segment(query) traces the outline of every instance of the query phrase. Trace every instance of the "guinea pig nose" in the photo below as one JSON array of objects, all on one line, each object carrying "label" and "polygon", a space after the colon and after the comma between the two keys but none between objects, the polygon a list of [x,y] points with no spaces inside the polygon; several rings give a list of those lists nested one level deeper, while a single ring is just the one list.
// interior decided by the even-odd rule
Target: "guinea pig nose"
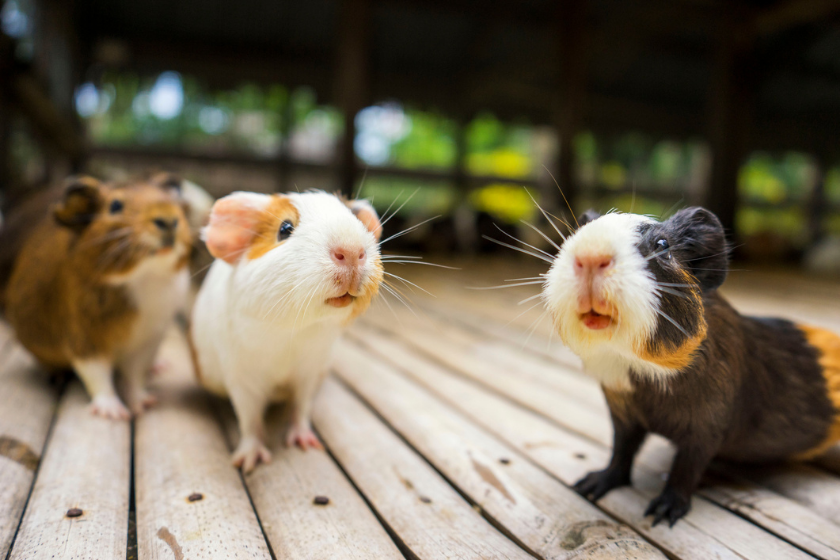
[{"label": "guinea pig nose", "polygon": [[155,218],[153,221],[154,225],[159,229],[163,231],[169,231],[173,230],[177,227],[178,221],[177,217],[171,220],[166,220],[162,218]]},{"label": "guinea pig nose", "polygon": [[595,273],[601,272],[609,267],[613,262],[612,256],[608,255],[579,255],[575,257],[575,269],[579,272],[591,271]]}]

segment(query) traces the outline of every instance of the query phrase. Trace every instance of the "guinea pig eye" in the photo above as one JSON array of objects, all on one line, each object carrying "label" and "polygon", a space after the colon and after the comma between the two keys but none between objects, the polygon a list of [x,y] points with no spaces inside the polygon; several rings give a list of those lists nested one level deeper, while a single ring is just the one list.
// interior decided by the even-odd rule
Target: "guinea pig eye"
[{"label": "guinea pig eye", "polygon": [[293,224],[289,221],[283,221],[278,231],[278,236],[277,234],[278,241],[283,241],[287,239],[292,233],[294,229]]},{"label": "guinea pig eye", "polygon": [[657,249],[657,253],[665,255],[668,259],[672,258],[669,250],[670,246],[666,239],[661,239],[656,242]]},{"label": "guinea pig eye", "polygon": [[122,201],[118,200],[113,200],[109,207],[109,213],[114,214],[120,213],[124,209],[124,205]]}]

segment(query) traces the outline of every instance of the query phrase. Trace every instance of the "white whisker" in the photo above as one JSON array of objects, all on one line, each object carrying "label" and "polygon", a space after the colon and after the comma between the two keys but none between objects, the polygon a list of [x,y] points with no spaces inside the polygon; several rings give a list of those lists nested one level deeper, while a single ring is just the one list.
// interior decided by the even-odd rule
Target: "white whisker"
[{"label": "white whisker", "polygon": [[534,257],[544,261],[548,263],[553,263],[553,260],[542,255],[528,251],[510,244],[502,242],[493,238],[491,238],[485,235],[482,235],[482,238],[497,244]]}]

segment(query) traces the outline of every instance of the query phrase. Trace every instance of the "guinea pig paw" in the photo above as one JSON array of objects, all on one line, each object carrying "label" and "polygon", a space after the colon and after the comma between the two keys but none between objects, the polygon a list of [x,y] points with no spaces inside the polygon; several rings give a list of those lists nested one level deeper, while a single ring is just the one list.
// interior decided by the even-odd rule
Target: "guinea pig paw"
[{"label": "guinea pig paw", "polygon": [[678,520],[687,514],[691,506],[690,499],[683,496],[671,487],[667,486],[661,495],[651,501],[645,513],[645,517],[650,516],[654,516],[652,527],[657,525],[662,519],[667,519],[671,528]]},{"label": "guinea pig paw", "polygon": [[141,415],[146,410],[156,405],[158,401],[156,396],[147,391],[142,391],[135,397],[128,398],[128,403],[132,414],[137,415]]},{"label": "guinea pig paw", "polygon": [[92,414],[115,420],[129,420],[131,415],[128,409],[116,395],[101,395],[94,398],[89,407]]},{"label": "guinea pig paw", "polygon": [[605,469],[601,471],[594,471],[589,473],[575,484],[574,489],[582,495],[596,501],[613,489],[619,487],[629,485],[630,481],[628,476],[617,469]]},{"label": "guinea pig paw", "polygon": [[286,436],[286,446],[291,447],[296,445],[303,450],[311,449],[322,450],[324,449],[323,445],[310,427],[298,424],[294,424],[290,428]]},{"label": "guinea pig paw", "polygon": [[250,437],[252,438],[243,438],[232,456],[232,464],[239,469],[240,467],[245,474],[252,472],[257,465],[261,462],[266,464],[271,462],[272,457],[270,452],[258,438]]},{"label": "guinea pig paw", "polygon": [[161,359],[154,362],[149,371],[151,376],[157,376],[162,374],[169,370],[171,366],[171,362],[165,359]]}]

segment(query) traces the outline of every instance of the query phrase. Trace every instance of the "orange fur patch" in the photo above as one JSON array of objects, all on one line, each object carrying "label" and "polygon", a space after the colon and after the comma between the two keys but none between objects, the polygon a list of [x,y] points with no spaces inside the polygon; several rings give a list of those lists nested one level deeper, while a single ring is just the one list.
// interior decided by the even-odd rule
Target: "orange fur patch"
[{"label": "orange fur patch", "polygon": [[818,456],[840,440],[840,336],[830,331],[824,329],[802,325],[797,325],[803,332],[809,344],[819,351],[819,363],[822,368],[822,372],[826,382],[827,396],[834,406],[835,410],[835,418],[824,441],[820,445],[797,456],[796,459],[805,460]]},{"label": "orange fur patch", "polygon": [[698,334],[691,338],[687,339],[677,347],[673,349],[665,348],[660,346],[654,352],[646,345],[637,355],[642,359],[646,361],[669,369],[680,370],[690,365],[693,359],[695,353],[706,337],[706,326],[704,321],[702,328]]},{"label": "orange fur patch", "polygon": [[289,198],[283,195],[274,194],[271,200],[261,212],[258,218],[253,224],[254,237],[247,255],[248,260],[252,260],[260,257],[284,242],[277,239],[277,233],[283,221],[289,221],[296,227],[299,221],[299,212]]}]

